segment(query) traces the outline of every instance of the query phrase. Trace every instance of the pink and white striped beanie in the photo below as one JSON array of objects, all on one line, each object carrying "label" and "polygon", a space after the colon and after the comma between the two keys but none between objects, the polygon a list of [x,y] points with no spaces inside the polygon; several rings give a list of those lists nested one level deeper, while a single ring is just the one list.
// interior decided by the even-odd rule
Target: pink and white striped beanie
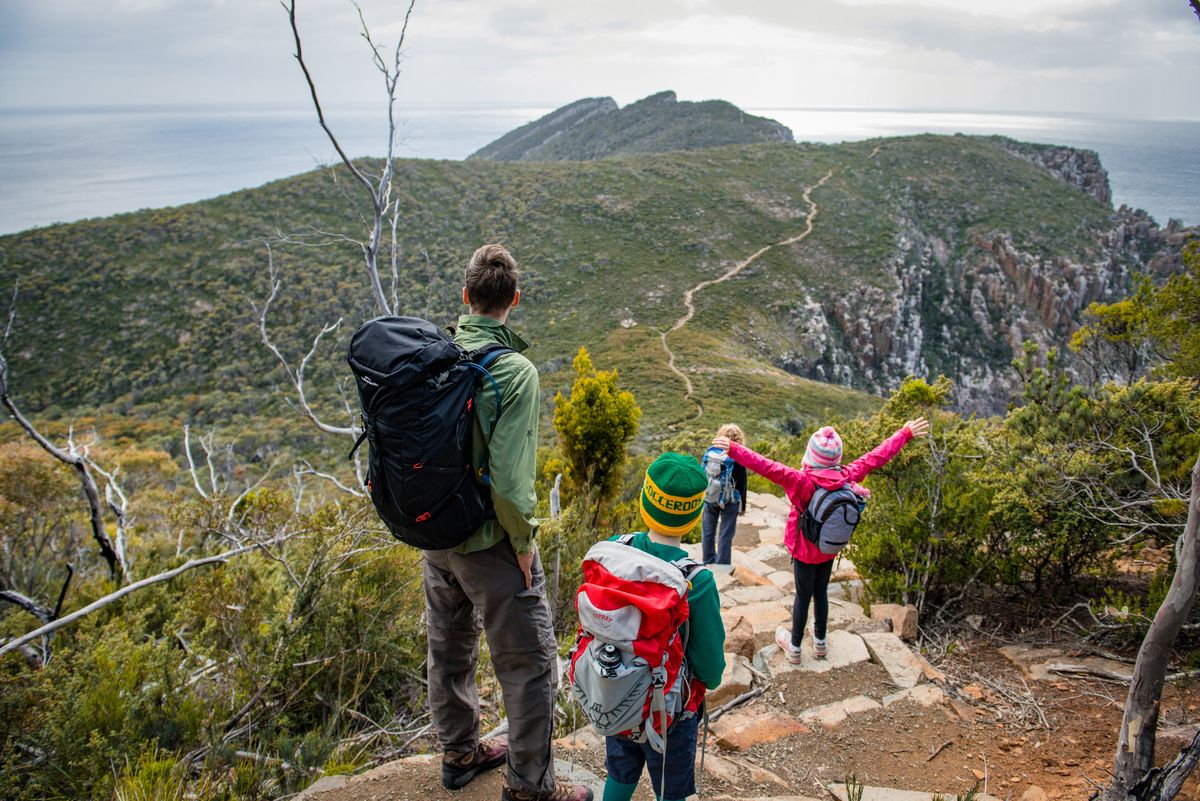
[{"label": "pink and white striped beanie", "polygon": [[829,426],[825,426],[813,434],[808,442],[805,454],[802,460],[803,464],[815,469],[826,469],[835,468],[840,464],[842,453],[842,441],[835,429]]}]

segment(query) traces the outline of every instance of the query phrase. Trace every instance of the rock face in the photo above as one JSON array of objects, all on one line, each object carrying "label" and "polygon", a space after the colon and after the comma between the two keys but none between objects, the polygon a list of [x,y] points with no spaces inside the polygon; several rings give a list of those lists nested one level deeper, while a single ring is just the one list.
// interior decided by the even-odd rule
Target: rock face
[{"label": "rock face", "polygon": [[[1114,301],[1128,295],[1136,273],[1160,280],[1182,269],[1180,250],[1187,237],[1200,236],[1200,227],[1183,228],[1174,220],[1163,229],[1144,210],[1117,209],[1085,260],[1054,256],[1021,246],[1007,233],[975,229],[963,240],[946,239],[945,227],[931,226],[918,212],[900,222],[886,267],[888,277],[883,285],[859,284],[852,293],[826,286],[777,306],[784,341],[773,335],[756,341],[761,354],[783,369],[800,376],[886,394],[909,376],[947,375],[956,384],[956,404],[962,412],[1001,413],[1020,385],[1011,363],[1027,341],[1058,348],[1068,369],[1076,369],[1066,345],[1089,303]],[[1107,196],[1107,178],[1100,167],[1082,156],[1061,161],[1078,167],[1069,182],[1096,197]]]},{"label": "rock face", "polygon": [[1095,151],[1075,148],[1019,142],[1005,137],[992,137],[993,141],[1008,152],[1047,170],[1060,180],[1080,190],[1106,205],[1111,203],[1111,191],[1106,170],[1102,167],[1099,156]]},{"label": "rock face", "polygon": [[556,110],[505,135],[471,155],[470,159],[505,161],[541,161],[588,160],[629,153],[649,153],[737,144],[793,141],[791,130],[776,121],[748,114],[724,101],[680,102],[673,91],[663,91],[621,108],[610,97],[582,99]]}]

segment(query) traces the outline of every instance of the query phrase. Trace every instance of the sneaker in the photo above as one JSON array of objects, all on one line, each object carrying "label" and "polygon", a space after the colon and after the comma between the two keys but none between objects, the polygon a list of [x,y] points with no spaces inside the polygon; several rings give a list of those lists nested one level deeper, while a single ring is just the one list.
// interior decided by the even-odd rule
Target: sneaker
[{"label": "sneaker", "polygon": [[443,755],[442,770],[442,785],[449,790],[457,790],[463,788],[479,774],[497,767],[505,763],[508,749],[507,739],[484,739],[473,752],[463,753],[447,752]]},{"label": "sneaker", "polygon": [[787,659],[790,664],[799,664],[801,661],[801,651],[800,647],[794,646],[791,641],[791,631],[785,627],[779,626],[775,633],[775,641]]},{"label": "sneaker", "polygon": [[509,788],[506,782],[502,790],[502,801],[593,801],[593,791],[583,785],[557,782],[553,790],[547,793],[530,793]]},{"label": "sneaker", "polygon": [[814,635],[813,643],[814,641],[814,647],[815,657],[818,659],[825,659],[827,655],[827,644],[825,640],[816,639]]}]

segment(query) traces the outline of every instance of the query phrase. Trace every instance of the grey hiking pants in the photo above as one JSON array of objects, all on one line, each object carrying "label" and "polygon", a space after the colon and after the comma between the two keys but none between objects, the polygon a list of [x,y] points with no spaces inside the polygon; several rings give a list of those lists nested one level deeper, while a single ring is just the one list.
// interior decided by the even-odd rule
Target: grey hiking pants
[{"label": "grey hiking pants", "polygon": [[557,677],[557,650],[544,573],[538,556],[532,565],[533,587],[527,590],[511,544],[507,537],[489,549],[468,554],[447,551],[425,551],[424,574],[428,636],[427,678],[432,720],[444,751],[471,752],[479,742],[480,713],[476,673],[481,625],[487,637],[494,671],[500,684],[509,723],[506,783],[513,789],[530,793],[552,792],[555,782],[551,741]]}]

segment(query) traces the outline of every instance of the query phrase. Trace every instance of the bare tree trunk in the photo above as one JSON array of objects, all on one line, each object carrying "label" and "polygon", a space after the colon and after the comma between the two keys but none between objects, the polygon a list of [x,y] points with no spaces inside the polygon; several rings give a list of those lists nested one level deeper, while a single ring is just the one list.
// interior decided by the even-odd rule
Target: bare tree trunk
[{"label": "bare tree trunk", "polygon": [[1154,752],[1160,700],[1169,658],[1181,628],[1186,622],[1196,597],[1198,584],[1197,567],[1197,540],[1200,533],[1200,457],[1192,471],[1192,484],[1187,520],[1182,534],[1176,545],[1177,567],[1167,594],[1144,639],[1137,658],[1118,740],[1112,780],[1102,797],[1106,801],[1125,801],[1133,797],[1132,790],[1154,767]]},{"label": "bare tree trunk", "polygon": [[108,534],[103,519],[103,507],[99,490],[91,471],[86,445],[81,453],[70,439],[67,450],[52,445],[21,412],[9,395],[7,363],[0,355],[0,401],[20,427],[44,450],[55,458],[71,466],[77,471],[90,511],[90,522],[93,538],[97,543],[114,580],[128,579],[128,567],[122,541],[115,544]]}]

